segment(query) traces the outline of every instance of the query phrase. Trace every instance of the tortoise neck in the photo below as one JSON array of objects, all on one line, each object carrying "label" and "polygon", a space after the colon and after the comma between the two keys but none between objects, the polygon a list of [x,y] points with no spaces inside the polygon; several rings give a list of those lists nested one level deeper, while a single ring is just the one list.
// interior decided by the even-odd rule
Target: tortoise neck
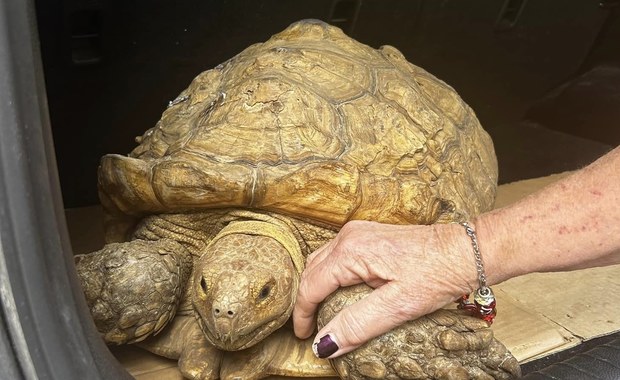
[{"label": "tortoise neck", "polygon": [[144,218],[133,233],[133,239],[153,240],[168,239],[177,241],[183,245],[190,251],[193,256],[200,256],[207,246],[208,238],[203,231],[203,226],[198,218],[198,214],[163,214],[159,215],[152,215]]}]

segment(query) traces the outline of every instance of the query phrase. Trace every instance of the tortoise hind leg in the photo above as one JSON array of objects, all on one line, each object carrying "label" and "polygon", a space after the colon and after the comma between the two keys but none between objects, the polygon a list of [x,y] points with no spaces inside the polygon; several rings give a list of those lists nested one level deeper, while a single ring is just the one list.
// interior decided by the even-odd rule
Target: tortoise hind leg
[{"label": "tortoise hind leg", "polygon": [[[384,378],[397,379],[480,379],[484,380],[501,379],[508,379],[520,376],[520,369],[517,361],[503,345],[493,337],[493,333],[485,321],[464,314],[456,310],[439,310],[431,314],[406,323],[385,334],[370,341],[355,350],[332,360],[334,367],[342,378],[351,379],[380,379]],[[364,284],[342,289],[325,301],[319,312],[318,321],[320,328],[344,307],[366,296],[372,289]]]},{"label": "tortoise hind leg", "polygon": [[191,257],[184,247],[175,241],[163,239],[158,241],[133,240],[129,242],[108,244],[101,250],[84,255],[75,256],[76,269],[92,316],[99,331],[107,343],[120,344],[138,342],[159,331],[173,318],[191,270]]}]

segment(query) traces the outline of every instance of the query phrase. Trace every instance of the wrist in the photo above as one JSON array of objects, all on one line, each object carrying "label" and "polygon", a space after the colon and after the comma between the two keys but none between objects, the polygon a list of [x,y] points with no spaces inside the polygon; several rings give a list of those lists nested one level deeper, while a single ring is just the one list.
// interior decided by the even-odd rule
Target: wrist
[{"label": "wrist", "polygon": [[467,235],[462,225],[454,223],[449,224],[437,225],[440,229],[438,233],[443,246],[442,251],[450,260],[448,264],[450,268],[451,277],[454,281],[455,291],[453,295],[455,299],[464,295],[472,293],[479,285],[475,259],[472,250],[471,240]]},{"label": "wrist", "polygon": [[496,299],[488,282],[477,236],[475,228],[471,222],[460,222],[459,224],[463,227],[465,234],[469,237],[476,268],[477,287],[473,295],[473,303],[470,299],[469,293],[461,297],[458,302],[458,308],[468,312],[473,316],[480,318],[491,324],[496,316]]},{"label": "wrist", "polygon": [[521,269],[517,264],[517,252],[514,240],[514,234],[502,223],[501,210],[498,212],[491,212],[480,215],[472,220],[472,223],[475,227],[478,238],[478,243],[485,269],[488,285],[493,285],[504,281],[510,278],[523,274]]}]

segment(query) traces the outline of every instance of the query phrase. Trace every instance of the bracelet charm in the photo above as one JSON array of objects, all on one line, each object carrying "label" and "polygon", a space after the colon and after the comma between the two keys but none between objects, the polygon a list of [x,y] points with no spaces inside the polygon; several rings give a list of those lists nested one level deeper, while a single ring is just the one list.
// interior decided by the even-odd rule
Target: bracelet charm
[{"label": "bracelet charm", "polygon": [[497,313],[496,310],[496,299],[490,287],[476,289],[474,296],[474,300],[472,303],[469,299],[469,295],[463,295],[458,301],[458,309],[462,309],[468,311],[471,315],[484,320],[491,325]]}]

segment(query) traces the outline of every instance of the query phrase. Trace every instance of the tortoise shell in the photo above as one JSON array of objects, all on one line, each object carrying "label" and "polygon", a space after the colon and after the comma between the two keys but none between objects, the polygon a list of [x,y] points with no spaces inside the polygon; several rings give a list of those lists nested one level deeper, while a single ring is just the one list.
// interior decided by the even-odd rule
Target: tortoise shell
[{"label": "tortoise shell", "polygon": [[99,188],[103,206],[111,215],[140,217],[152,213],[186,212],[225,207],[251,208],[281,213],[337,226],[355,218],[390,223],[410,223],[423,224],[455,220],[459,215],[475,215],[491,207],[495,196],[497,168],[492,142],[472,111],[451,87],[422,69],[408,62],[398,50],[390,46],[374,49],[350,38],[337,28],[318,21],[306,20],[294,24],[265,42],[253,45],[226,62],[197,76],[186,90],[170,103],[156,126],[137,139],[139,145],[128,156],[108,155],[102,158],[99,174]]}]

